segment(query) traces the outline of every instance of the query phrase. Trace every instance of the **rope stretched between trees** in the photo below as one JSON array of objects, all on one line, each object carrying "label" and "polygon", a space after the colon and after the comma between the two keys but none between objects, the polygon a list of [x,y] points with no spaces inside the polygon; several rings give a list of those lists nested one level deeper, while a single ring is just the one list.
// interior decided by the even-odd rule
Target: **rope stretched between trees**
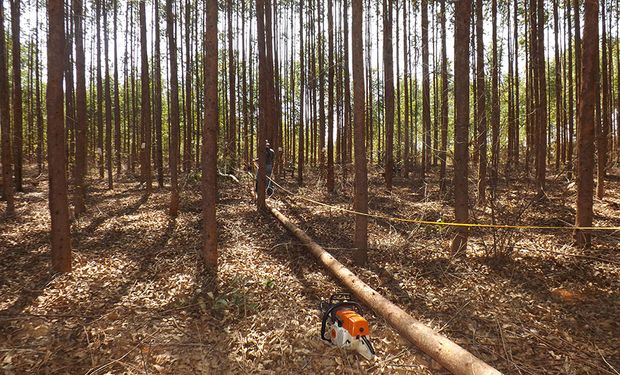
[{"label": "rope stretched between trees", "polygon": [[587,227],[579,226],[553,226],[531,225],[515,225],[493,224],[463,223],[455,222],[433,221],[403,218],[392,216],[381,215],[361,212],[345,208],[332,205],[299,195],[294,193],[280,185],[271,178],[267,177],[274,185],[282,190],[289,195],[314,204],[352,214],[365,216],[370,218],[381,219],[391,221],[411,223],[425,225],[445,226],[454,227],[468,227],[485,228],[508,229],[552,230],[572,230],[620,231],[620,227],[613,227],[591,226]]}]

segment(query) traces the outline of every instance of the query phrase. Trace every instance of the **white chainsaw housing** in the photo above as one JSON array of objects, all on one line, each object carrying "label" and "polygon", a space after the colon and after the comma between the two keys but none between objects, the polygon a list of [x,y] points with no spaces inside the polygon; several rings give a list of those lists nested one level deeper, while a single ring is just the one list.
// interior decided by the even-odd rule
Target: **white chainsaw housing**
[{"label": "white chainsaw housing", "polygon": [[374,354],[369,347],[365,336],[352,337],[346,329],[338,325],[338,323],[333,323],[329,329],[331,342],[334,345],[340,348],[352,350],[356,351],[366,359],[371,360],[374,358]]}]

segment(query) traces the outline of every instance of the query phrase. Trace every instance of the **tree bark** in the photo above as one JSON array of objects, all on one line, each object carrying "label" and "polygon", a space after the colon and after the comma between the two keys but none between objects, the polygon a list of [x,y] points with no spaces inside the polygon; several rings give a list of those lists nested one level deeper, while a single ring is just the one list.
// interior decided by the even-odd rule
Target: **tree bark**
[{"label": "tree bark", "polygon": [[232,0],[227,0],[227,12],[228,34],[228,48],[229,96],[229,123],[226,141],[226,157],[228,161],[227,166],[230,169],[226,172],[229,173],[236,168],[236,129],[237,125],[236,102],[236,81],[235,66],[233,46],[233,33],[232,22],[233,4]]},{"label": "tree bark", "polygon": [[[11,122],[9,98],[7,60],[7,50],[5,42],[4,19],[4,11],[2,3],[0,1],[0,113],[1,137],[1,146],[2,178],[3,196],[7,203],[6,210],[6,216],[13,216],[15,213],[15,208],[13,186],[12,162],[11,135]],[[61,50],[64,51],[64,45]],[[61,28],[63,24],[61,20]]]},{"label": "tree bark", "polygon": [[445,0],[441,0],[441,7],[440,11],[441,17],[441,32],[442,36],[441,45],[441,116],[441,136],[440,165],[440,192],[445,194],[447,185],[446,176],[447,150],[448,122],[448,84],[447,50],[446,47],[446,17]]},{"label": "tree bark", "polygon": [[169,211],[171,217],[175,217],[178,215],[179,197],[178,174],[179,150],[179,123],[179,102],[178,93],[179,89],[178,76],[177,47],[175,28],[175,16],[173,12],[173,0],[166,0],[166,9],[167,31],[169,46],[170,72],[170,135],[169,160],[169,165],[171,177],[171,191]]},{"label": "tree bark", "polygon": [[216,210],[217,188],[217,145],[218,111],[217,99],[218,95],[218,85],[217,81],[218,75],[218,0],[207,0],[206,4],[204,64],[205,68],[204,72],[205,86],[205,123],[202,135],[203,140],[202,159],[203,229],[203,254],[205,262],[213,274],[217,273],[218,261],[217,236]]},{"label": "tree bark", "polygon": [[85,210],[86,185],[85,184],[87,149],[87,111],[86,90],[85,67],[85,55],[83,43],[84,39],[83,27],[84,9],[82,0],[73,0],[75,30],[76,62],[76,123],[75,127],[76,133],[76,160],[74,172],[75,191],[74,204],[75,216],[77,217],[82,214]]},{"label": "tree bark", "polygon": [[162,91],[161,84],[162,80],[161,69],[160,36],[159,17],[159,0],[154,0],[154,22],[155,23],[153,60],[154,64],[153,69],[153,124],[155,132],[155,165],[157,169],[157,177],[158,187],[161,188],[164,186],[163,158],[163,143],[162,120]]},{"label": "tree bark", "polygon": [[327,149],[327,190],[329,193],[333,193],[335,189],[334,164],[334,147],[333,143],[334,123],[334,67],[335,63],[334,54],[334,35],[333,4],[332,0],[328,0],[327,4],[328,28],[328,102]]},{"label": "tree bark", "polygon": [[386,189],[392,190],[393,169],[394,165],[393,158],[393,141],[395,104],[394,103],[394,83],[393,60],[392,33],[392,0],[383,0],[383,50],[384,72],[385,102],[385,108],[386,144],[385,175]]},{"label": "tree bark", "polygon": [[47,6],[49,23],[48,45],[48,72],[47,95],[46,101],[48,118],[48,135],[47,140],[48,148],[49,190],[49,205],[51,220],[51,234],[52,266],[55,272],[71,272],[71,243],[67,189],[67,183],[65,171],[66,156],[65,152],[63,98],[63,75],[65,56],[64,17],[64,0],[48,0]]},{"label": "tree bark", "polygon": [[597,71],[597,76],[600,76],[602,83],[600,92],[602,93],[601,104],[600,119],[596,124],[598,128],[596,132],[597,164],[597,172],[596,195],[598,199],[603,199],[605,190],[605,180],[608,157],[608,141],[610,125],[608,117],[609,115],[608,99],[609,95],[609,90],[608,69],[608,56],[606,36],[606,18],[605,1],[603,0],[601,10],[602,36],[601,57],[602,61],[600,75]]},{"label": "tree bark", "polygon": [[113,171],[112,167],[113,163],[112,146],[112,113],[111,92],[109,66],[108,28],[107,15],[107,10],[104,2],[103,7],[103,19],[104,49],[104,57],[105,61],[104,66],[105,81],[104,86],[105,116],[105,161],[107,173],[108,189],[113,189]]},{"label": "tree bark", "polygon": [[141,166],[142,182],[146,184],[146,195],[150,194],[152,189],[151,156],[151,114],[150,85],[147,50],[146,29],[145,0],[140,0],[139,5],[140,29],[141,61],[141,124],[143,131],[143,137],[141,146]]},{"label": "tree bark", "polygon": [[[583,37],[583,46],[581,82],[579,97],[577,148],[577,179],[576,226],[587,227],[592,226],[593,214],[593,183],[594,161],[595,113],[598,58],[599,54],[598,45],[598,0],[585,0],[585,11]],[[574,236],[575,244],[580,247],[589,247],[591,243],[591,233],[587,230],[574,230]]]},{"label": "tree bark", "polygon": [[423,86],[422,90],[423,102],[422,106],[423,128],[423,156],[421,177],[424,181],[426,171],[430,168],[431,160],[431,150],[432,146],[431,141],[431,129],[430,106],[430,84],[429,61],[429,54],[428,19],[428,0],[422,0],[421,5],[422,46],[422,64]]},{"label": "tree bark", "polygon": [[23,122],[22,99],[21,68],[21,52],[20,29],[20,0],[11,0],[11,11],[12,21],[11,25],[12,33],[12,41],[13,89],[13,140],[15,171],[14,169],[15,190],[19,192],[23,191],[22,183],[23,165]]},{"label": "tree bark", "polygon": [[[455,207],[455,222],[468,223],[468,182],[467,184],[469,154],[468,149],[469,119],[470,115],[469,110],[469,40],[471,5],[471,0],[463,0],[456,3],[455,12],[455,29],[454,33],[455,47],[454,60],[455,120],[454,143],[454,185]],[[467,227],[458,227],[451,244],[451,252],[455,255],[461,255],[465,254],[467,247],[468,231]]]},{"label": "tree bark", "polygon": [[476,96],[477,138],[476,142],[478,150],[478,179],[477,183],[478,191],[478,203],[483,203],[486,199],[487,151],[487,129],[486,106],[486,84],[484,66],[484,60],[483,21],[483,0],[476,0]]},{"label": "tree bark", "polygon": [[[368,209],[367,167],[364,118],[364,96],[363,58],[362,27],[363,13],[362,0],[352,0],[352,52],[353,74],[354,96],[354,125],[355,137],[354,141],[355,157],[354,210],[358,212],[367,213]],[[365,264],[368,259],[367,245],[368,239],[367,228],[368,220],[366,216],[362,215],[356,215],[355,222],[355,226],[354,245],[357,249],[354,256],[356,263],[361,264]]]}]

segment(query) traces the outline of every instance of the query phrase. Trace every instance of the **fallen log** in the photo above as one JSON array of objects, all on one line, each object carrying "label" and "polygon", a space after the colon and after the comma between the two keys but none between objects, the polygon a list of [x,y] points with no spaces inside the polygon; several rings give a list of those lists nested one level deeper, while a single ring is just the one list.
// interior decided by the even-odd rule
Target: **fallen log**
[{"label": "fallen log", "polygon": [[463,348],[419,321],[415,319],[402,309],[391,302],[361,280],[328,252],[315,242],[305,233],[274,207],[269,206],[271,213],[294,235],[300,240],[323,265],[363,303],[385,319],[391,326],[410,342],[428,355],[452,373],[456,375],[462,375],[501,374],[496,370]]}]

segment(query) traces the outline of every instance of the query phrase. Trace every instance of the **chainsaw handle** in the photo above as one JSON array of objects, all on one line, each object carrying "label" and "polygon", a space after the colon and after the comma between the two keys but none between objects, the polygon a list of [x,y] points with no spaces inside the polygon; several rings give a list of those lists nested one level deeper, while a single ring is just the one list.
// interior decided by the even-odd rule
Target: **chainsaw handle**
[{"label": "chainsaw handle", "polygon": [[321,334],[321,338],[326,341],[332,341],[325,337],[325,333],[327,320],[332,313],[339,308],[344,307],[349,307],[353,308],[359,312],[361,311],[361,307],[359,303],[350,301],[342,301],[344,302],[339,302],[328,307],[324,314],[322,319]]}]

